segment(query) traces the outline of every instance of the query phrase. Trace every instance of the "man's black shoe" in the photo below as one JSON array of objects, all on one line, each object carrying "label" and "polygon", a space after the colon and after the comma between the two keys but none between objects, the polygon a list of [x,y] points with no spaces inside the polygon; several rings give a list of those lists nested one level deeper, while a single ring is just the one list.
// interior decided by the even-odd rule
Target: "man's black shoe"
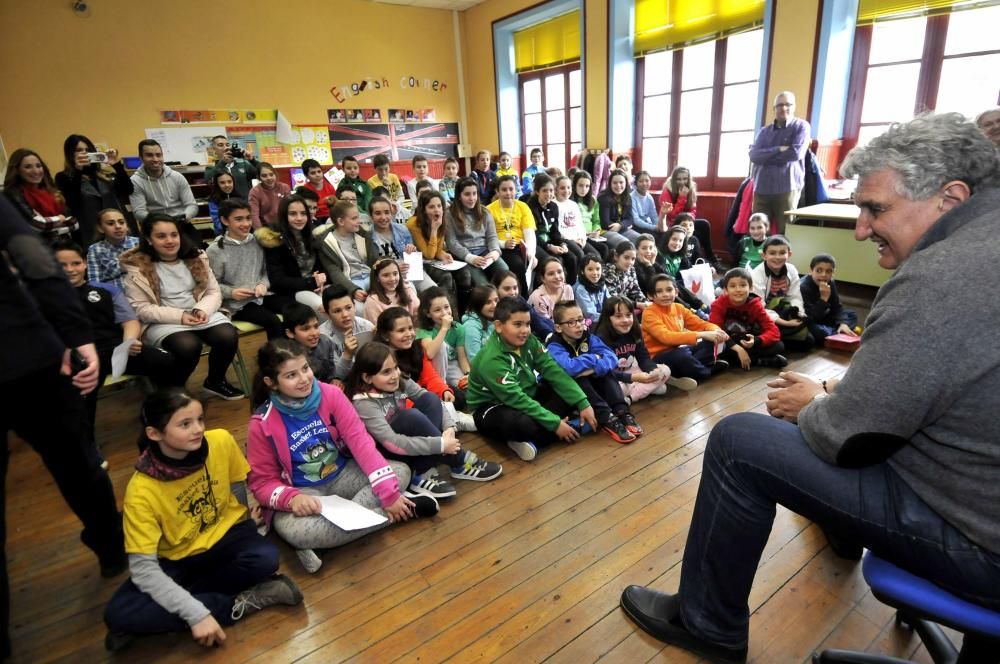
[{"label": "man's black shoe", "polygon": [[656,591],[637,585],[630,585],[623,592],[621,598],[621,606],[627,615],[642,629],[656,639],[684,649],[713,662],[744,664],[747,658],[747,648],[735,649],[719,645],[695,636],[684,627],[679,617],[679,595],[672,595]]}]

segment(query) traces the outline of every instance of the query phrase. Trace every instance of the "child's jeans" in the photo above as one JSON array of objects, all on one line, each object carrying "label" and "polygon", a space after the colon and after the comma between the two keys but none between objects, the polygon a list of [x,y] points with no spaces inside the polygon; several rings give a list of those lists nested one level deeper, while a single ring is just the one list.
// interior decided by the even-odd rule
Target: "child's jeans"
[{"label": "child's jeans", "polygon": [[[756,344],[749,349],[746,349],[751,361],[754,362],[762,358],[771,358],[785,351],[784,343],[780,341],[768,345]],[[739,357],[730,345],[720,357],[728,362],[732,367],[736,367],[740,366]]]},{"label": "child's jeans", "polygon": [[[660,380],[651,383],[623,382],[620,383],[624,395],[631,399],[632,403],[645,398],[667,383],[671,375],[670,368],[664,364],[657,364],[661,376]],[[631,366],[624,369],[625,373],[633,374],[642,372],[640,368],[633,358]],[[619,371],[623,371],[620,367]]]},{"label": "child's jeans", "polygon": [[[546,445],[558,440],[555,432],[546,428],[527,415],[516,409],[502,404],[489,404],[478,407],[473,415],[478,431],[489,438],[504,441],[527,441],[539,445]],[[570,416],[575,409],[562,400],[544,379],[538,386],[534,398],[539,404],[561,418]]]},{"label": "child's jeans", "polygon": [[[434,394],[426,391],[413,401],[413,408],[397,411],[389,421],[393,431],[401,435],[412,436],[440,437],[442,433],[443,411],[442,401]],[[386,458],[393,459],[407,463],[413,471],[413,477],[422,475],[439,464],[444,464],[450,467],[458,466],[460,460],[464,455],[435,454],[431,455],[404,455],[386,448],[377,440],[380,450]]]},{"label": "child's jeans", "polygon": [[709,366],[716,361],[714,344],[707,342],[699,342],[692,346],[681,346],[669,351],[663,351],[652,358],[658,364],[666,364],[670,369],[672,375],[677,378],[686,377],[692,378],[700,382],[710,377],[711,373]]},{"label": "child's jeans", "polygon": [[615,416],[628,412],[628,406],[619,383],[610,372],[601,376],[594,374],[576,377],[575,380],[583,391],[594,410],[598,424],[604,426]]},{"label": "child's jeans", "polygon": [[[158,559],[163,572],[208,608],[218,623],[228,625],[233,624],[232,610],[235,597],[241,592],[271,577],[278,570],[278,551],[275,545],[257,533],[253,520],[247,520],[235,525],[208,551],[178,560]],[[104,619],[110,631],[127,634],[147,634],[188,631],[190,627],[178,616],[169,612],[128,579],[113,595],[105,610]]]}]

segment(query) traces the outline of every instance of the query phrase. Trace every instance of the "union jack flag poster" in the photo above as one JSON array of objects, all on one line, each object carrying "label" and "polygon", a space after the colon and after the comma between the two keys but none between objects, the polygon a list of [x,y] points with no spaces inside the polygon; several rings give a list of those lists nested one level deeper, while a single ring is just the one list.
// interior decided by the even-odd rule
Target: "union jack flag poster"
[{"label": "union jack flag poster", "polygon": [[422,154],[431,159],[443,159],[456,156],[459,139],[457,123],[375,124],[352,124],[329,124],[330,144],[335,162],[341,161],[343,157],[352,155],[361,162],[369,161],[378,154],[385,154],[393,161],[408,161],[418,154]]}]

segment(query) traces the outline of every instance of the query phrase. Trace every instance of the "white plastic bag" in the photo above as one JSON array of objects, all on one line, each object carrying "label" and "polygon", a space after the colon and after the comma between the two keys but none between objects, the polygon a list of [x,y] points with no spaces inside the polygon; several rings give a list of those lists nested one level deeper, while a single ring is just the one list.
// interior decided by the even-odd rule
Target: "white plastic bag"
[{"label": "white plastic bag", "polygon": [[696,264],[689,269],[680,271],[684,286],[709,307],[715,299],[712,268],[708,263],[702,262]]}]

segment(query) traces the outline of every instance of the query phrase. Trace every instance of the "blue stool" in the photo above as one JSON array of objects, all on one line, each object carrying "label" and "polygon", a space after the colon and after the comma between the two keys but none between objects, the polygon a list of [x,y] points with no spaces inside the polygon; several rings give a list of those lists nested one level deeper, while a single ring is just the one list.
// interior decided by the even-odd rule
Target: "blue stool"
[{"label": "blue stool", "polygon": [[[1000,662],[1000,612],[992,611],[957,597],[928,581],[909,573],[867,551],[863,563],[863,574],[875,597],[885,604],[897,608],[895,619],[897,625],[909,626],[916,630],[935,664],[987,664]],[[886,656],[838,650],[828,650],[812,657],[815,664],[881,664],[902,663],[908,661]],[[959,654],[938,625],[941,624],[964,633],[963,646]]]}]

